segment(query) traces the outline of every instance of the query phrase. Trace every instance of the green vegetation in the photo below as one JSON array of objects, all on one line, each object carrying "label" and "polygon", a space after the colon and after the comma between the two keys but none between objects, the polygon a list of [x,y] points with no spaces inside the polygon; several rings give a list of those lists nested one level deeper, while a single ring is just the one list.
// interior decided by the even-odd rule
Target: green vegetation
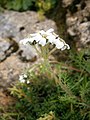
[{"label": "green vegetation", "polygon": [[11,10],[22,11],[29,10],[33,10],[45,12],[55,7],[55,6],[57,2],[57,0],[0,0],[0,7]]},{"label": "green vegetation", "polygon": [[6,114],[2,112],[2,116],[0,120],[13,120],[11,119],[18,120],[67,120],[90,120],[90,59],[86,56],[90,56],[84,52],[86,51],[81,51],[76,53],[71,50],[67,59],[65,63],[56,61],[53,61],[49,64],[51,64],[51,69],[50,66],[44,67],[43,64],[38,66],[33,70],[27,70],[27,77],[26,81],[28,81],[28,79],[30,83],[19,83],[11,89],[11,94],[17,99],[15,104],[9,108],[8,107],[7,112]]}]

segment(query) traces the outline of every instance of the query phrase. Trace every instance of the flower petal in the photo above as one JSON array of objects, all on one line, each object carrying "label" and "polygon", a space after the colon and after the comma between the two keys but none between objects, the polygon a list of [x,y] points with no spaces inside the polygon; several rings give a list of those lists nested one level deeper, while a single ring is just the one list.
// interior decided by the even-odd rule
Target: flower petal
[{"label": "flower petal", "polygon": [[47,33],[51,33],[55,31],[53,30],[55,29],[51,28],[50,29],[45,32]]},{"label": "flower petal", "polygon": [[46,42],[46,39],[44,38],[42,38],[39,42],[40,45],[45,46]]},{"label": "flower petal", "polygon": [[24,38],[26,39],[22,39],[19,43],[25,45],[26,45],[29,40],[30,42],[30,38]]}]

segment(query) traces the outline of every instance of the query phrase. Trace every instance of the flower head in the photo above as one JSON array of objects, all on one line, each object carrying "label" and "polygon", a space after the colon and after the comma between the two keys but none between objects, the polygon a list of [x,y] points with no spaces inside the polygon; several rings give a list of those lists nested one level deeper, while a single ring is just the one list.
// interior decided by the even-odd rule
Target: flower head
[{"label": "flower head", "polygon": [[53,45],[54,44],[55,45],[57,49],[65,50],[66,49],[70,49],[69,45],[65,43],[65,41],[59,37],[55,32],[54,34],[54,29],[50,28],[52,29],[50,29],[46,31],[42,30],[36,33],[32,34],[29,34],[31,35],[27,38],[20,41],[20,43],[25,45],[26,44],[29,42],[29,43],[33,43],[35,40],[35,43],[40,45],[43,46],[44,46],[51,43]]},{"label": "flower head", "polygon": [[27,78],[27,76],[28,75],[24,74],[19,76],[19,80],[21,83],[25,83]]}]

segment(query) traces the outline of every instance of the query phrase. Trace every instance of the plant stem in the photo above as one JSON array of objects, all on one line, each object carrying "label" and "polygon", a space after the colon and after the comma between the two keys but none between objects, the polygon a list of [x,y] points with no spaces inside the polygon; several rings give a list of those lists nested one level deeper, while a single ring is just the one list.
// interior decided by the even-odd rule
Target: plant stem
[{"label": "plant stem", "polygon": [[49,57],[56,49],[57,48],[53,48],[48,54]]}]

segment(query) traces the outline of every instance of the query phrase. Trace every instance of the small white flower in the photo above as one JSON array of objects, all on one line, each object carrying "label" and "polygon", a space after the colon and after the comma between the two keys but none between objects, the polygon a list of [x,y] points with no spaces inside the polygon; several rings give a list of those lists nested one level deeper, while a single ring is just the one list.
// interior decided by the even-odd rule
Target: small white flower
[{"label": "small white flower", "polygon": [[31,83],[29,82],[31,81],[27,80],[27,84]]},{"label": "small white flower", "polygon": [[27,76],[26,74],[23,74],[19,76],[19,80],[21,83],[25,83]]},{"label": "small white flower", "polygon": [[55,29],[50,28],[52,29],[50,29],[46,31],[42,30],[38,32],[42,35],[42,37],[46,37],[52,35],[52,34],[54,30]]},{"label": "small white flower", "polygon": [[41,45],[44,46],[46,45],[45,33],[46,32],[42,30],[37,33],[32,35],[34,40]]},{"label": "small white flower", "polygon": [[46,37],[48,40],[48,42],[53,44],[56,39],[56,37],[52,34],[51,34]]},{"label": "small white flower", "polygon": [[26,45],[29,41],[31,43],[35,40],[32,38],[24,38],[26,39],[22,39],[20,42],[20,44]]},{"label": "small white flower", "polygon": [[58,39],[55,40],[54,43],[58,49],[61,49],[64,45],[64,43],[60,41],[59,37]]},{"label": "small white flower", "polygon": [[33,43],[34,39],[32,36],[31,38],[27,38],[30,40],[27,42]]},{"label": "small white flower", "polygon": [[43,30],[42,30],[38,32],[42,35],[45,35],[47,33]]},{"label": "small white flower", "polygon": [[24,79],[23,75],[21,75],[19,76],[19,80],[21,83],[25,83],[25,79]]},{"label": "small white flower", "polygon": [[42,38],[42,36],[38,33],[37,32],[36,36],[33,37],[33,39],[37,42],[39,42]]},{"label": "small white flower", "polygon": [[62,42],[58,39],[57,39],[55,43],[57,49],[62,49],[64,47],[64,43]]},{"label": "small white flower", "polygon": [[25,74],[22,75],[24,76],[22,77],[27,78],[27,75]]}]

